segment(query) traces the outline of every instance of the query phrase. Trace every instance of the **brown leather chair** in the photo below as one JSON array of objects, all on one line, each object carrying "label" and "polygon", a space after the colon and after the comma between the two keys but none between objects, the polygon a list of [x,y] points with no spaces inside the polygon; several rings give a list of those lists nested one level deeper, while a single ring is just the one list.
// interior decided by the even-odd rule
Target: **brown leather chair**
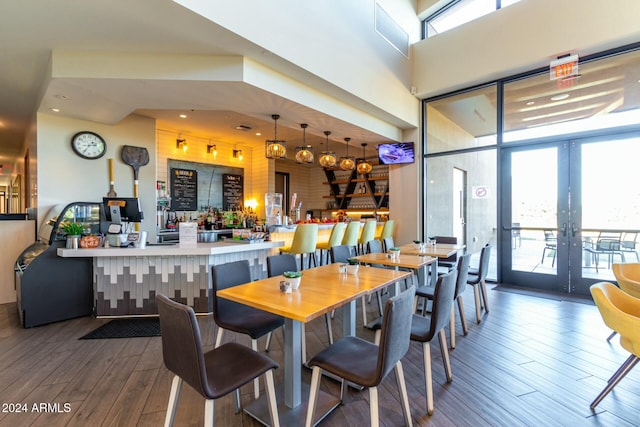
[{"label": "brown leather chair", "polygon": [[227,343],[208,352],[203,351],[199,327],[193,309],[187,306],[173,301],[163,295],[157,295],[156,299],[160,320],[163,357],[164,363],[168,370],[175,374],[172,384],[165,422],[165,426],[173,426],[183,381],[206,399],[205,404],[205,425],[214,426],[214,400],[236,391],[236,411],[240,410],[239,388],[264,374],[269,409],[272,426],[279,426],[273,374],[273,370],[280,366],[268,357],[236,343]]},{"label": "brown leather chair", "polygon": [[313,425],[313,418],[319,390],[321,374],[323,370],[330,372],[342,378],[341,398],[343,402],[346,389],[346,381],[358,384],[369,389],[371,425],[377,425],[378,405],[378,396],[377,387],[384,380],[391,370],[395,368],[396,378],[401,398],[405,425],[411,425],[411,415],[401,360],[408,351],[415,288],[411,287],[406,291],[388,300],[385,306],[385,311],[381,331],[380,346],[354,336],[343,337],[311,359],[308,364],[313,370],[306,424],[309,427]]}]

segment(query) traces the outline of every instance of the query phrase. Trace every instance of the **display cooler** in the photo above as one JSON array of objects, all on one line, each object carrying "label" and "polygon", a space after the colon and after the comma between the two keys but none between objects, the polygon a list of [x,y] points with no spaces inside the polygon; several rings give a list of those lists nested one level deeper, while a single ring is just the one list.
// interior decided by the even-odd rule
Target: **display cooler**
[{"label": "display cooler", "polygon": [[19,314],[22,325],[26,328],[93,314],[93,301],[92,258],[62,258],[57,255],[57,249],[65,246],[66,237],[64,232],[58,228],[63,221],[83,223],[85,234],[99,234],[104,216],[101,204],[96,202],[75,202],[65,206],[61,205],[52,208],[45,217],[45,222],[40,227],[36,242],[23,251],[15,262],[15,284]]}]

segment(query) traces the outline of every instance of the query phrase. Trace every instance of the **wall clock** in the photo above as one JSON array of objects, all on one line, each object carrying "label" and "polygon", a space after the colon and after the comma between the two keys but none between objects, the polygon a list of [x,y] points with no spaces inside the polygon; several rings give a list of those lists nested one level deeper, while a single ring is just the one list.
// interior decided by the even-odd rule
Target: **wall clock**
[{"label": "wall clock", "polygon": [[106,143],[102,137],[94,132],[86,131],[81,131],[74,135],[71,140],[71,145],[74,152],[81,157],[88,159],[97,159],[103,156],[106,151]]}]

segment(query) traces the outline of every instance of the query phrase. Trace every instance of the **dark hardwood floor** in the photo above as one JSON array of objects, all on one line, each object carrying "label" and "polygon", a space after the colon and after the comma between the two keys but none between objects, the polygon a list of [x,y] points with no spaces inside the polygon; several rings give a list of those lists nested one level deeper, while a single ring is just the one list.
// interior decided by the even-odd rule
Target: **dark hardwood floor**
[{"label": "dark hardwood floor", "polygon": [[[403,362],[414,425],[451,426],[621,426],[640,425],[640,369],[631,372],[598,407],[594,414],[589,408],[589,404],[628,355],[616,338],[607,344],[606,338],[610,332],[602,322],[596,307],[589,303],[562,300],[556,296],[543,297],[495,289],[492,284],[489,291],[490,311],[479,325],[475,321],[473,294],[468,288],[464,301],[471,332],[464,338],[458,321],[457,347],[451,353],[454,381],[447,385],[437,342],[432,344],[435,408],[433,416],[426,415],[422,353],[421,347],[414,342]],[[160,338],[77,340],[107,320],[86,317],[29,329],[19,327],[15,304],[0,305],[0,404],[0,426],[157,426],[163,424],[172,375],[163,367]],[[346,404],[340,407],[321,424],[327,426],[361,426],[369,423],[368,393],[350,389]],[[403,423],[393,372],[380,387],[380,418],[382,426],[397,426]],[[176,426],[203,425],[204,400],[185,385],[178,409]],[[248,415],[234,415],[232,399],[228,396],[216,402],[216,424],[220,426],[258,426]],[[322,317],[307,325],[308,354],[313,354],[327,344]],[[211,317],[200,317],[201,332],[208,350],[213,343],[215,327]],[[283,364],[282,334],[277,332],[269,355]],[[322,388],[337,395],[340,387],[331,379],[323,379]],[[26,413],[5,412],[11,404],[27,405]],[[225,338],[249,344],[247,337],[228,333]],[[250,402],[252,386],[245,386],[242,391],[243,402]],[[374,334],[362,328],[359,315],[359,335],[371,339]],[[333,324],[336,335],[342,328],[337,312]],[[34,410],[34,404],[51,404],[41,412]],[[277,369],[276,381],[282,381],[283,369]],[[310,382],[310,371],[304,371],[304,378]],[[368,309],[373,316],[375,310],[373,302]]]}]

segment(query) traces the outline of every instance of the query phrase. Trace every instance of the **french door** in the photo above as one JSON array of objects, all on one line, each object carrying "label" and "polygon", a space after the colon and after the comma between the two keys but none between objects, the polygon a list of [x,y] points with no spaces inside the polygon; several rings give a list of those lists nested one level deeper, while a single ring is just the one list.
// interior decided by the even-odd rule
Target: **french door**
[{"label": "french door", "polygon": [[640,228],[640,192],[637,186],[640,148],[640,133],[626,133],[603,137],[566,140],[503,149],[501,153],[502,182],[501,187],[501,277],[503,283],[567,293],[589,294],[589,286],[598,281],[614,279],[611,267],[613,262],[638,261],[636,238]]}]

